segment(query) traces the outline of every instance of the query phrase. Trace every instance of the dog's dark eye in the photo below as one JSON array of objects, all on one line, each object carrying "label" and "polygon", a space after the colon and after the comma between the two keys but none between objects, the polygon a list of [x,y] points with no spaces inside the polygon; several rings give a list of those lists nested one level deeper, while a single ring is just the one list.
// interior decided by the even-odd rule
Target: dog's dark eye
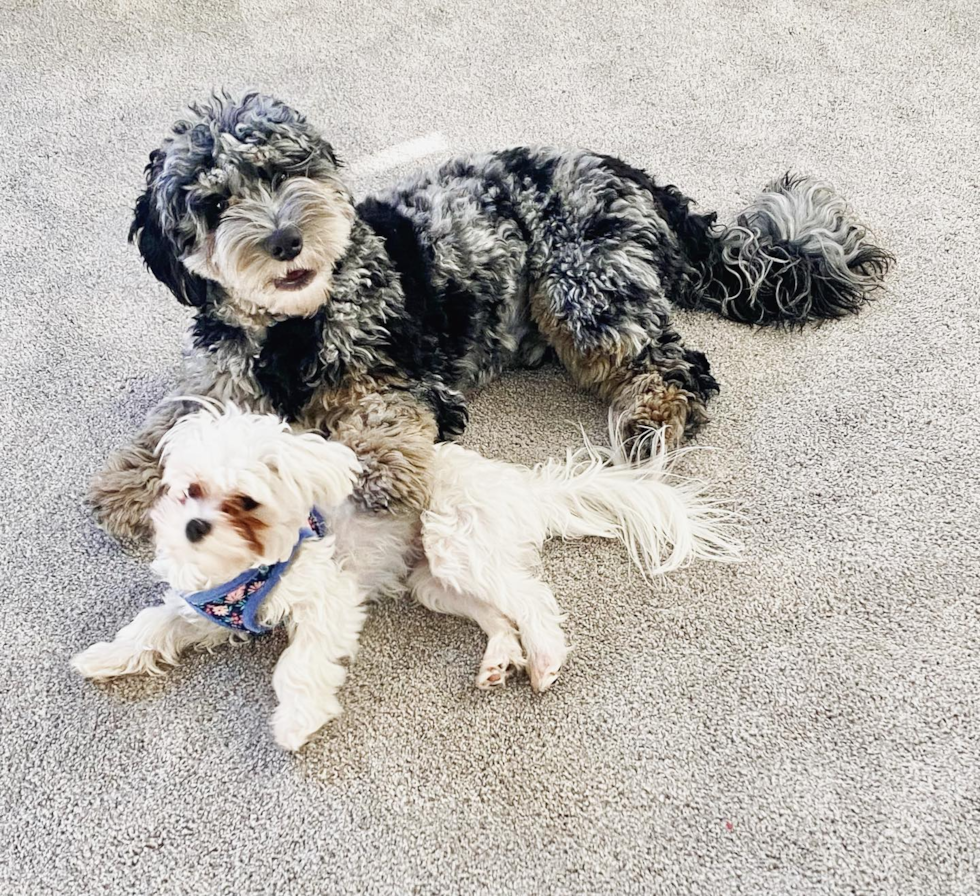
[{"label": "dog's dark eye", "polygon": [[249,496],[244,495],[239,498],[240,505],[244,511],[252,511],[259,507],[259,503]]},{"label": "dog's dark eye", "polygon": [[203,495],[203,488],[197,483],[192,483],[188,486],[186,494],[190,499],[200,499]]},{"label": "dog's dark eye", "polygon": [[222,214],[228,209],[228,198],[216,195],[208,197],[202,201],[201,208],[201,212],[206,222],[209,229],[214,229],[218,224]]}]

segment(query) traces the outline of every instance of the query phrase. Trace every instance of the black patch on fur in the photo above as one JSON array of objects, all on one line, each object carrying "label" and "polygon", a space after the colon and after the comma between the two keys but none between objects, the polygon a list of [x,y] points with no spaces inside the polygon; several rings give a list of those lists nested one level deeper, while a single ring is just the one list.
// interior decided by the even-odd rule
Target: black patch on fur
[{"label": "black patch on fur", "polygon": [[659,186],[647,172],[632,166],[615,157],[599,156],[603,168],[623,181],[632,183],[652,196],[661,216],[675,235],[680,248],[663,243],[651,248],[652,258],[658,269],[667,295],[680,307],[694,307],[701,301],[699,288],[716,247],[716,240],[713,230],[717,215],[713,212],[705,215],[693,213],[690,208],[694,201],[683,194],[673,185]]},{"label": "black patch on fur", "polygon": [[306,317],[288,318],[268,328],[263,346],[254,367],[254,375],[278,414],[288,419],[296,419],[309,400],[316,388],[324,379],[320,354],[323,322],[322,313],[310,318]]},{"label": "black patch on fur", "polygon": [[421,245],[413,224],[407,217],[389,203],[372,197],[357,205],[358,214],[384,242],[385,249],[401,280],[407,310],[412,317],[420,312],[424,314],[439,305],[438,297],[432,284],[430,265]]},{"label": "black patch on fur", "polygon": [[213,306],[208,302],[195,317],[192,327],[192,339],[194,347],[200,350],[209,351],[222,343],[231,343],[244,344],[245,334],[243,330],[218,318],[213,312]]},{"label": "black patch on fur", "polygon": [[413,395],[426,403],[432,408],[438,428],[438,439],[444,441],[456,438],[463,434],[468,422],[468,412],[464,396],[456,390],[448,388],[443,382],[429,381],[415,385],[411,390]]},{"label": "black patch on fur", "polygon": [[359,215],[383,240],[387,254],[400,278],[405,300],[405,314],[387,322],[391,340],[384,347],[400,371],[419,381],[430,373],[452,382],[456,378],[455,365],[469,347],[474,336],[476,302],[471,294],[452,282],[441,293],[434,288],[431,275],[432,255],[430,247],[422,244],[411,221],[389,203],[373,198],[362,202],[357,209]]},{"label": "black patch on fur", "polygon": [[210,281],[189,272],[178,257],[176,246],[161,230],[152,209],[151,192],[148,190],[138,198],[134,211],[134,216],[129,233],[129,242],[135,242],[147,267],[160,282],[167,286],[182,304],[197,307],[204,305],[208,298]]},{"label": "black patch on fur", "polygon": [[693,200],[682,194],[674,185],[658,186],[650,175],[642,169],[636,168],[615,157],[600,154],[599,158],[603,167],[622,180],[632,183],[649,193],[657,203],[662,215],[673,231],[685,241],[688,236],[694,238],[695,242],[700,240],[706,227],[710,228],[717,218],[716,214],[700,215],[692,214],[690,210]]},{"label": "black patch on fur", "polygon": [[508,188],[499,181],[495,179],[488,178],[488,185],[497,189],[488,190],[480,199],[482,206],[489,215],[512,222],[516,228],[524,245],[530,247],[532,240],[532,236],[527,224],[518,211]]},{"label": "black patch on fur", "polygon": [[441,294],[433,287],[431,275],[432,251],[422,244],[411,221],[389,203],[371,197],[357,207],[358,215],[383,239],[387,254],[400,279],[405,299],[404,314],[388,321],[389,338],[383,347],[398,374],[418,383],[412,389],[413,394],[432,408],[439,430],[439,439],[449,439],[462,434],[469,419],[463,395],[444,384],[456,380],[456,364],[469,347],[474,336],[477,307],[473,296],[450,282]]},{"label": "black patch on fur", "polygon": [[623,235],[628,228],[628,223],[621,218],[609,215],[604,209],[600,209],[585,222],[582,232],[582,237],[585,242],[594,243],[608,241],[615,245],[622,241]]},{"label": "black patch on fur", "polygon": [[494,154],[516,178],[523,184],[529,184],[541,195],[545,195],[552,187],[556,159],[538,160],[526,147],[518,147]]}]

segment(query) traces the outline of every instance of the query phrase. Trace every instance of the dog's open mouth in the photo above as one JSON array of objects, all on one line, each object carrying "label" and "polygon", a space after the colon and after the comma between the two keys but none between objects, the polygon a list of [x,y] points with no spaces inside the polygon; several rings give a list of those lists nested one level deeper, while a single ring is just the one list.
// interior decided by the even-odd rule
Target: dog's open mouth
[{"label": "dog's open mouth", "polygon": [[298,269],[287,273],[285,277],[274,279],[273,284],[277,289],[286,290],[299,290],[305,288],[314,279],[316,272],[310,269]]}]

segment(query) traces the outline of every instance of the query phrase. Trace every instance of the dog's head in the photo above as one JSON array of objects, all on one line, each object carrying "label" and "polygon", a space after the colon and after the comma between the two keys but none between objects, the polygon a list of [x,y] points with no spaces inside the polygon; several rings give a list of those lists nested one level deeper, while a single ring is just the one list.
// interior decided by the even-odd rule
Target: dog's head
[{"label": "dog's head", "polygon": [[203,305],[215,284],[246,313],[266,312],[294,316],[310,314],[324,302],[329,292],[333,266],[348,247],[354,212],[351,196],[338,174],[338,160],[330,144],[298,112],[272,97],[251,93],[236,101],[226,94],[191,108],[192,117],[176,123],[160,148],[152,152],[146,170],[147,189],[137,202],[129,239],[135,240],[150,271],[186,305]]},{"label": "dog's head", "polygon": [[245,570],[265,564],[270,565],[288,558],[313,505],[325,509],[338,506],[350,495],[360,465],[351,449],[313,433],[296,434],[276,416],[240,412],[235,406],[205,405],[201,410],[180,419],[162,439],[160,446],[165,492],[151,512],[157,555],[154,569],[174,587],[192,591],[230,580]]}]

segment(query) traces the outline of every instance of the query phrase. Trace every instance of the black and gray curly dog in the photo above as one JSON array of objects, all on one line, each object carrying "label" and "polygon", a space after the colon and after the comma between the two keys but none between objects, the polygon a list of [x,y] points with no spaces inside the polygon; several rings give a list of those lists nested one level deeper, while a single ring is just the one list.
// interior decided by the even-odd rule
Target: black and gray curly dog
[{"label": "black and gray curly dog", "polygon": [[[180,389],[279,413],[301,426],[328,432],[357,451],[365,470],[357,495],[365,507],[418,510],[427,500],[427,463],[436,439],[458,435],[467,421],[463,393],[513,365],[534,365],[552,351],[578,382],[602,395],[622,416],[629,434],[665,426],[673,441],[692,433],[705,418],[705,401],[718,389],[703,353],[687,348],[670,323],[671,306],[711,309],[738,322],[792,324],[854,312],[880,284],[892,257],[869,241],[866,229],[831,188],[809,178],[788,175],[774,182],[727,227],[690,210],[691,200],[618,159],[585,151],[523,148],[456,159],[355,206],[332,147],[302,115],[276,99],[253,93],[236,100],[224,94],[192,109],[151,155],[131,232],[150,270],[182,303],[196,307]],[[93,484],[90,499],[105,528],[120,536],[139,536],[160,486],[155,445],[175,417],[191,405],[161,404],[134,443],[116,454]]]}]

